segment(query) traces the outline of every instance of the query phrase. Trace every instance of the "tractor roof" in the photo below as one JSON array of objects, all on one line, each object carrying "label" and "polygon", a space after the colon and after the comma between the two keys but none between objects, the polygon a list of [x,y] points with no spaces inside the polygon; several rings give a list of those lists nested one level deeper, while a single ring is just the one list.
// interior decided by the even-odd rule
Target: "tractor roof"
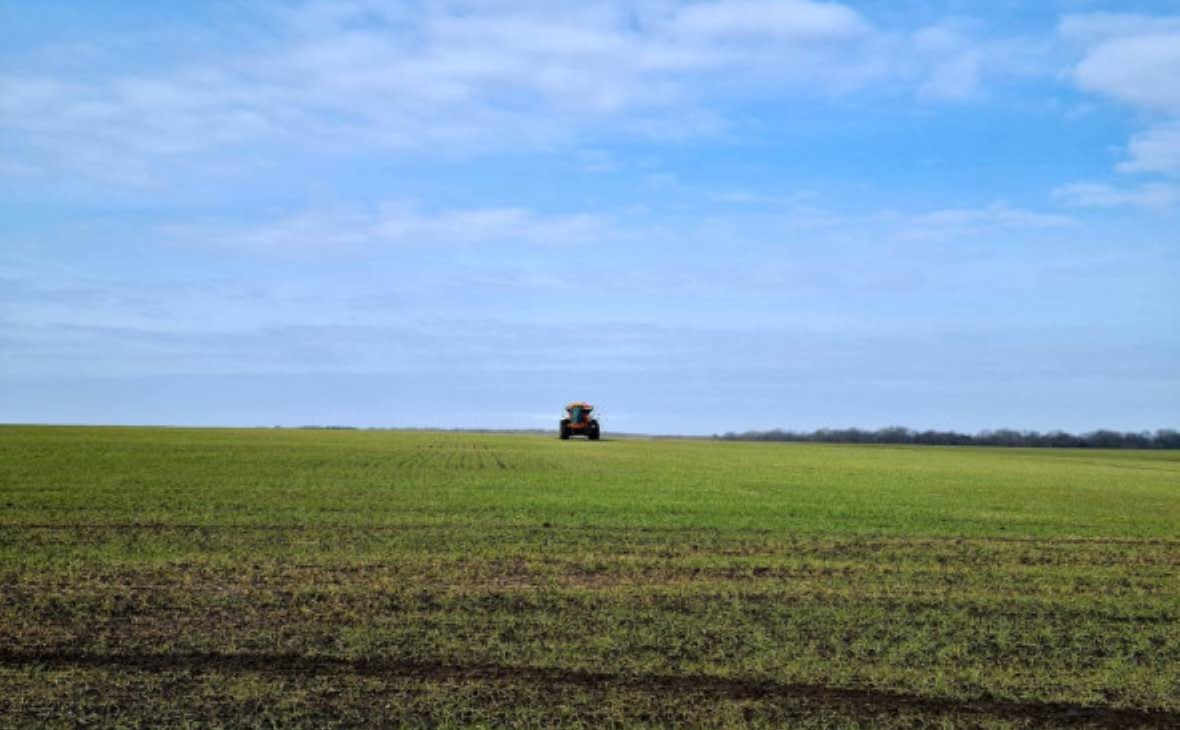
[{"label": "tractor roof", "polygon": [[584,408],[582,409],[586,410],[592,410],[593,406],[587,403],[583,402],[574,402],[566,405],[566,410],[571,410],[576,407]]}]

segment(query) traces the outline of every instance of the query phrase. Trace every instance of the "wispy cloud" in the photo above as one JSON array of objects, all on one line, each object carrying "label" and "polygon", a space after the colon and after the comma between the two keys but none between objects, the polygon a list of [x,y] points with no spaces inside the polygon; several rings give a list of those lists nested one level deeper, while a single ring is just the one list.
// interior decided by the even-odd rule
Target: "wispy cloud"
[{"label": "wispy cloud", "polygon": [[520,207],[489,207],[425,211],[413,203],[394,201],[367,206],[351,205],[308,209],[261,221],[214,221],[166,225],[162,232],[172,241],[195,245],[249,249],[257,252],[296,253],[312,250],[333,250],[377,246],[478,244],[486,242],[517,243],[536,245],[564,245],[600,241],[611,235],[612,223],[608,216],[588,213],[547,214]]},{"label": "wispy cloud", "polygon": [[732,2],[706,2],[689,5],[673,16],[673,33],[679,36],[705,38],[711,40],[724,38],[744,42],[752,40],[795,41],[812,42],[860,37],[871,33],[871,27],[856,11],[842,4],[831,2],[814,2],[810,0],[779,0],[775,2],[759,2],[751,0],[736,0]]},{"label": "wispy cloud", "polygon": [[999,202],[982,207],[942,209],[904,216],[898,221],[902,238],[935,240],[992,234],[1005,231],[1058,229],[1074,226],[1079,222],[1071,216],[1035,211]]},{"label": "wispy cloud", "polygon": [[[1175,119],[1170,122],[1159,123],[1146,130],[1133,135],[1128,145],[1129,159],[1117,166],[1119,172],[1136,173],[1154,173],[1180,174],[1180,119]],[[1176,73],[1180,73],[1179,66]]]},{"label": "wispy cloud", "polygon": [[945,26],[929,26],[916,32],[913,37],[914,48],[930,63],[930,69],[918,88],[919,96],[930,99],[947,99],[960,100],[970,98],[977,92],[984,63],[984,52],[980,45],[970,40],[965,34],[954,28]]},{"label": "wispy cloud", "polygon": [[12,151],[8,164],[29,172],[67,173],[121,185],[144,185],[165,176],[178,160],[198,168],[241,164],[246,144],[253,160],[266,157],[265,143],[289,154],[294,150],[423,150],[448,154],[490,149],[545,149],[597,128],[641,136],[676,139],[724,131],[727,121],[709,103],[717,97],[775,98],[788,93],[835,95],[892,88],[938,99],[963,99],[976,92],[988,54],[963,31],[940,26],[914,32],[879,27],[847,4],[804,0],[667,3],[428,3],[303,2],[269,13],[264,39],[239,52],[213,57],[190,55],[158,71],[130,70],[119,61],[129,42],[96,37],[83,65],[57,64],[52,74],[30,63],[2,79],[0,125]]},{"label": "wispy cloud", "polygon": [[1081,207],[1121,207],[1126,206],[1161,210],[1170,208],[1180,203],[1180,185],[1165,183],[1147,183],[1136,186],[1113,186],[1105,184],[1080,182],[1061,186],[1053,191],[1054,198],[1066,205]]}]

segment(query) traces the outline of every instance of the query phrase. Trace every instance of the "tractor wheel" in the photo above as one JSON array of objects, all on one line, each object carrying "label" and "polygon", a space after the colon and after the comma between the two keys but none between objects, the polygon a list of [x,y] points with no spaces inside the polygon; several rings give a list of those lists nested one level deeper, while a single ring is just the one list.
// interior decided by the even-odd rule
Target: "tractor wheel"
[{"label": "tractor wheel", "polygon": [[599,425],[597,421],[592,421],[589,426],[588,433],[588,439],[594,441],[599,440],[600,434],[600,430]]},{"label": "tractor wheel", "polygon": [[563,420],[560,424],[559,436],[561,440],[568,440],[570,437],[570,429],[568,421]]}]

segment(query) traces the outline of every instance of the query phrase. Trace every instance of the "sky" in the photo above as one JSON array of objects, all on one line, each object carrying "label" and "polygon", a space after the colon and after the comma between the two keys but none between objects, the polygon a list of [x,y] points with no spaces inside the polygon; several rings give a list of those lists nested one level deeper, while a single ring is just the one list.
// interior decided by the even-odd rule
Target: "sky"
[{"label": "sky", "polygon": [[417,2],[42,1],[0,3],[0,422],[182,425],[554,428],[566,401],[597,403],[606,432],[706,434],[749,429],[904,425],[924,429],[1149,429],[1180,426],[1180,2],[1003,1],[817,2],[813,0]]}]

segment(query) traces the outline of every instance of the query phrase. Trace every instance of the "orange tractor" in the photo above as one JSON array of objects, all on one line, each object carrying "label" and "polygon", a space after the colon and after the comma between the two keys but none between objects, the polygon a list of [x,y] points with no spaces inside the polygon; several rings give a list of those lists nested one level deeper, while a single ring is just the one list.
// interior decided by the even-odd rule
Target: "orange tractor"
[{"label": "orange tractor", "polygon": [[560,421],[560,439],[567,440],[573,435],[585,436],[590,440],[598,440],[600,436],[600,429],[599,422],[591,415],[594,409],[592,405],[582,402],[575,402],[566,406],[567,416]]}]

